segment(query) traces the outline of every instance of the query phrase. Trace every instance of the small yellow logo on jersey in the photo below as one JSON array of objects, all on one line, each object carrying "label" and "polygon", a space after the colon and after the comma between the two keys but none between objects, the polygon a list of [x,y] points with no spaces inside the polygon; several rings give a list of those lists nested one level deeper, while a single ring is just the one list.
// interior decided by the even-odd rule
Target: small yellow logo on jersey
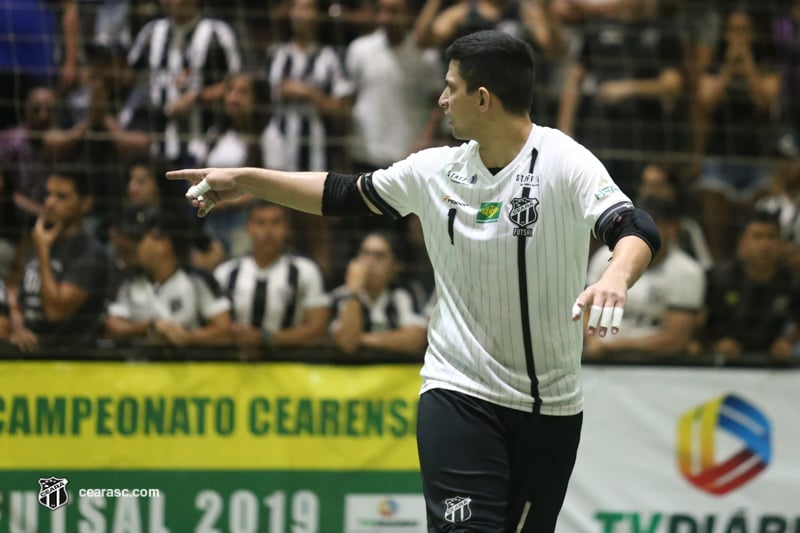
[{"label": "small yellow logo on jersey", "polygon": [[477,223],[489,223],[498,221],[501,210],[502,202],[482,202],[479,208],[476,219]]}]

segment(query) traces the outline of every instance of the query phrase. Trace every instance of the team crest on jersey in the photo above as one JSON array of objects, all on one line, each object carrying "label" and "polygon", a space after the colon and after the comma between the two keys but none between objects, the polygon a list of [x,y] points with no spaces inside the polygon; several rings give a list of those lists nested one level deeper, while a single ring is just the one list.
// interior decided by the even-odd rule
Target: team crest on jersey
[{"label": "team crest on jersey", "polygon": [[470,508],[471,498],[457,496],[444,501],[446,508],[444,514],[444,518],[447,522],[454,523],[466,522],[471,516],[471,510]]},{"label": "team crest on jersey", "polygon": [[511,207],[509,211],[509,219],[517,226],[513,231],[513,236],[520,236],[531,237],[534,229],[527,227],[533,224],[538,220],[538,210],[539,202],[538,198],[519,197],[511,199]]},{"label": "team crest on jersey", "polygon": [[50,478],[39,478],[38,482],[40,486],[40,490],[38,496],[39,503],[52,511],[56,510],[69,502],[69,496],[66,490],[66,486],[69,481],[65,478],[48,477]]}]

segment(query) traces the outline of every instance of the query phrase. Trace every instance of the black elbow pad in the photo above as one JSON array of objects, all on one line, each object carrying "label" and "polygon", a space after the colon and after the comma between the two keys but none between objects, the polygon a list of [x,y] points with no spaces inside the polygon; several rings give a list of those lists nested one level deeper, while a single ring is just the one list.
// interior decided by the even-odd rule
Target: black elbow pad
[{"label": "black elbow pad", "polygon": [[661,241],[658,229],[652,217],[644,211],[634,207],[632,203],[626,202],[611,207],[599,217],[595,227],[595,236],[612,250],[620,239],[626,236],[634,235],[642,239],[649,247],[653,257],[661,247]]},{"label": "black elbow pad", "polygon": [[357,182],[359,175],[346,175],[331,172],[327,174],[324,184],[321,209],[322,214],[326,216],[362,216],[375,214],[369,208],[358,189]]}]

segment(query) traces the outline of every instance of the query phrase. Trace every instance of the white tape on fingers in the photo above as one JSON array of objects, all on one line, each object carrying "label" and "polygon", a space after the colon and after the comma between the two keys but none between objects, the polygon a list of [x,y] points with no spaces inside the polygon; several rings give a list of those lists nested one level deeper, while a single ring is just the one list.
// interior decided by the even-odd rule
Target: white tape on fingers
[{"label": "white tape on fingers", "polygon": [[583,303],[579,301],[575,301],[577,302],[573,305],[572,312],[572,317],[576,317],[580,315],[583,309]]},{"label": "white tape on fingers", "polygon": [[590,310],[590,314],[587,326],[590,328],[595,328],[597,327],[601,317],[603,309],[601,306],[592,305]]},{"label": "white tape on fingers", "polygon": [[203,179],[195,185],[191,186],[186,194],[196,198],[197,198],[205,194],[211,190],[211,185],[205,180],[207,179]]},{"label": "white tape on fingers", "polygon": [[618,329],[621,327],[624,311],[623,307],[615,307],[611,324],[612,328]]},{"label": "white tape on fingers", "polygon": [[612,319],[614,311],[614,307],[603,307],[602,313],[599,324],[600,328],[608,328],[612,323]]}]

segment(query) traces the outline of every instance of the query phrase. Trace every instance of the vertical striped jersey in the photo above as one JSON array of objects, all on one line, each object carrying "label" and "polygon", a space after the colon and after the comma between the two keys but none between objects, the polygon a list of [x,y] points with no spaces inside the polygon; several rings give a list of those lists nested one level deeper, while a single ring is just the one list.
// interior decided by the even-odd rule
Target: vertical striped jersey
[{"label": "vertical striped jersey", "polygon": [[200,106],[193,106],[183,120],[167,119],[160,111],[168,104],[173,102],[183,93],[189,91],[199,92],[206,87],[222,81],[227,74],[241,71],[242,61],[235,34],[229,25],[223,21],[209,18],[201,18],[182,26],[176,26],[168,17],[151,21],[142,28],[128,54],[128,63],[135,68],[146,68],[149,74],[149,103],[160,124],[150,124],[154,129],[163,128],[163,155],[170,160],[174,160],[187,153],[200,162],[205,154],[203,137],[208,125],[203,123],[203,111]]},{"label": "vertical striped jersey", "polygon": [[602,164],[588,150],[558,130],[534,125],[524,147],[508,165],[493,175],[483,164],[475,140],[456,147],[441,147],[421,151],[387,168],[364,176],[362,183],[365,195],[387,215],[404,216],[413,212],[419,216],[435,274],[437,300],[429,326],[429,343],[422,372],[423,392],[437,387],[459,391],[506,407],[552,415],[571,415],[582,411],[583,395],[579,377],[582,348],[582,323],[570,321],[572,306],[585,285],[590,233],[599,217],[612,206],[630,201],[615,184]]},{"label": "vertical striped jersey", "polygon": [[311,86],[330,96],[338,96],[347,90],[343,67],[339,57],[331,46],[319,46],[312,50],[303,49],[294,43],[289,42],[280,45],[272,52],[268,76],[271,92],[273,115],[263,136],[262,150],[264,154],[266,167],[290,171],[304,170],[322,171],[328,168],[326,157],[327,144],[325,124],[323,118],[311,102],[291,100],[281,94],[281,84],[287,80],[295,80]]},{"label": "vertical striped jersey", "polygon": [[228,260],[216,268],[214,274],[217,281],[233,301],[233,320],[240,324],[250,325],[259,329],[274,332],[300,324],[305,310],[330,306],[330,300],[324,290],[323,278],[319,267],[310,259],[289,254],[285,254],[270,266],[263,268],[259,267],[251,256]]}]

